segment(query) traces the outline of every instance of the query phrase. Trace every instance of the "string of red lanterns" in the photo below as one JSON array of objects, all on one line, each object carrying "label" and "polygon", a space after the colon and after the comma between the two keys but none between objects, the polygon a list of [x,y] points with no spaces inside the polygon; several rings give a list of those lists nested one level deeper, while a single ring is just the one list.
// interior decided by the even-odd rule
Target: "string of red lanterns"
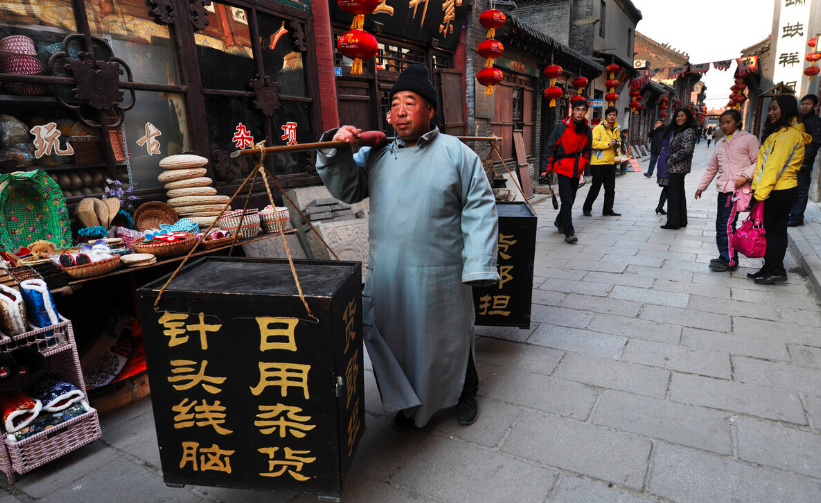
[{"label": "string of red lanterns", "polygon": [[605,69],[609,75],[609,79],[605,82],[609,92],[605,97],[605,99],[610,107],[614,106],[619,97],[619,95],[615,92],[615,88],[619,86],[620,82],[619,80],[615,79],[615,74],[620,70],[620,66],[616,64],[609,64]]},{"label": "string of red lanterns", "polygon": [[577,101],[585,99],[582,95],[584,87],[588,86],[589,80],[585,77],[580,76],[573,80],[571,84],[576,90],[576,95],[570,98],[571,105]]},{"label": "string of red lanterns", "polygon": [[821,60],[821,54],[815,50],[817,39],[817,37],[812,39],[808,42],[808,46],[812,47],[814,51],[806,56],[806,60],[810,62],[810,66],[809,66],[803,70],[804,74],[810,77],[810,80],[821,71],[821,68],[815,66],[817,61]]},{"label": "string of red lanterns", "polygon": [[733,108],[740,110],[743,102],[747,99],[744,92],[747,86],[744,82],[744,78],[739,78],[735,80],[735,84],[731,88],[732,93],[729,96],[729,101],[727,105],[728,107]]},{"label": "string of red lanterns", "polygon": [[506,22],[506,17],[504,13],[495,9],[490,9],[481,13],[479,20],[481,25],[488,30],[486,36],[486,40],[480,43],[477,50],[482,57],[486,58],[485,67],[477,75],[477,79],[479,83],[486,87],[485,94],[489,95],[493,94],[494,86],[502,82],[503,78],[502,70],[493,67],[493,59],[500,56],[504,53],[504,47],[502,43],[494,39],[496,29],[501,28]]},{"label": "string of red lanterns", "polygon": [[548,106],[554,107],[556,103],[556,100],[561,98],[563,94],[562,89],[556,85],[556,79],[562,75],[563,69],[560,65],[552,64],[546,67],[543,73],[546,77],[550,79],[550,86],[544,90],[544,97],[550,101]]},{"label": "string of red lanterns", "polygon": [[669,100],[666,96],[659,99],[660,106],[660,110],[661,110],[660,114],[659,114],[663,121],[667,117],[668,113],[667,111],[669,104]]},{"label": "string of red lanterns", "polygon": [[629,94],[631,98],[629,105],[634,114],[638,114],[642,107],[638,100],[641,95],[640,90],[641,84],[638,82],[633,82],[631,85],[631,90]]},{"label": "string of red lanterns", "polygon": [[345,56],[353,60],[353,64],[351,68],[351,75],[359,75],[363,73],[363,60],[374,58],[378,51],[378,43],[374,36],[363,30],[364,24],[364,16],[373,12],[378,5],[380,0],[338,0],[338,4],[343,11],[354,16],[350,30],[340,36],[337,43],[338,50]]}]

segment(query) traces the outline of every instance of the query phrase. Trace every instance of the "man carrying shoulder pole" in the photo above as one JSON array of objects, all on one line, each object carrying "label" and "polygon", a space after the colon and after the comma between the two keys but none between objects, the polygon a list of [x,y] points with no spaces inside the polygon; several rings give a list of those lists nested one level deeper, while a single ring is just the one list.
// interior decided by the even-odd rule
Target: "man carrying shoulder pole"
[{"label": "man carrying shoulder pole", "polygon": [[555,127],[550,136],[545,148],[542,161],[542,170],[543,176],[547,176],[550,171],[557,173],[559,193],[561,200],[561,207],[554,223],[559,232],[564,233],[566,242],[572,244],[578,242],[572,222],[572,208],[579,184],[579,178],[590,161],[592,144],[592,133],[585,117],[588,111],[588,103],[582,99],[573,103],[571,116],[562,121]]}]

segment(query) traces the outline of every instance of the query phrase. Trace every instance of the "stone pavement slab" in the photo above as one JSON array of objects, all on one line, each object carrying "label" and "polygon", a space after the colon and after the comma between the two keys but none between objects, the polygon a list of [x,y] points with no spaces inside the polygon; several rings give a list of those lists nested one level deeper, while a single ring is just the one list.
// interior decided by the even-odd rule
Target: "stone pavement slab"
[{"label": "stone pavement slab", "polygon": [[803,392],[811,394],[821,394],[821,373],[814,369],[810,369],[786,363],[771,362],[744,357],[734,357],[734,369],[735,377],[738,381],[765,386]]},{"label": "stone pavement slab", "polygon": [[488,380],[481,390],[482,396],[526,407],[580,419],[587,418],[596,400],[597,393],[589,389],[582,384],[537,374],[507,370],[500,370],[497,374]]},{"label": "stone pavement slab", "polygon": [[[620,432],[584,423],[527,412],[522,415],[501,447],[502,451],[554,467],[604,480],[640,490],[643,486],[651,448],[650,441],[634,434]],[[549,436],[543,433],[550,432]]]},{"label": "stone pavement slab", "polygon": [[623,337],[607,334],[572,328],[551,325],[544,322],[527,341],[530,344],[538,345],[556,349],[589,354],[606,358],[618,359],[621,355],[627,339]]},{"label": "stone pavement slab", "polygon": [[508,369],[519,369],[527,372],[548,375],[552,374],[565,352],[531,345],[525,345],[488,338],[482,338],[476,341],[476,348],[475,359],[499,367],[504,367]]},{"label": "stone pavement slab", "polygon": [[654,501],[639,496],[635,496],[623,490],[613,488],[611,483],[607,485],[601,484],[597,484],[580,478],[568,476],[563,476],[556,492],[550,502],[555,503],[648,503]]},{"label": "stone pavement slab", "polygon": [[682,345],[702,349],[724,352],[734,355],[748,356],[773,360],[790,361],[790,354],[787,350],[787,345],[781,340],[774,339],[770,337],[741,333],[728,333],[685,327],[682,338]]},{"label": "stone pavement slab", "polygon": [[727,379],[731,377],[730,355],[726,353],[690,348],[682,346],[635,339],[628,342],[621,360],[652,366],[664,368],[681,372]]},{"label": "stone pavement slab", "polygon": [[613,389],[659,398],[665,397],[670,376],[670,372],[645,366],[605,359],[578,353],[568,352],[554,373],[555,377],[597,386],[604,388]]},{"label": "stone pavement slab", "polygon": [[743,460],[804,474],[821,480],[821,465],[817,461],[817,454],[821,449],[821,436],[774,423],[766,422],[750,418],[740,417],[736,420],[738,440],[738,457]]}]

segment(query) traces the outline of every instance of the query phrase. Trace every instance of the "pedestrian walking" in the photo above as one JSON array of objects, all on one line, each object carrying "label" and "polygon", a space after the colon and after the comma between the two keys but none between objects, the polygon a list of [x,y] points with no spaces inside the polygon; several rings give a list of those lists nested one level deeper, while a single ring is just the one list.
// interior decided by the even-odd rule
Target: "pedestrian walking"
[{"label": "pedestrian walking", "polygon": [[707,141],[707,148],[709,148],[714,135],[713,130],[714,129],[708,129],[706,135],[705,134],[705,138]]},{"label": "pedestrian walking", "polygon": [[667,174],[669,179],[667,196],[668,202],[667,222],[660,228],[667,229],[676,229],[687,226],[687,204],[685,190],[685,177],[690,172],[693,153],[695,147],[697,134],[697,124],[692,112],[688,108],[683,108],[676,113],[675,119],[667,126],[667,131],[674,133],[669,143],[669,152],[665,161]]},{"label": "pedestrian walking", "polygon": [[716,147],[695,193],[695,198],[699,199],[715,177],[717,190],[716,242],[720,256],[710,261],[709,269],[717,272],[732,271],[738,268],[738,253],[730,247],[733,234],[735,233],[738,214],[733,198],[737,191],[749,189],[758,157],[760,144],[755,136],[742,130],[742,118],[739,110],[731,109],[724,112],[719,119],[720,127],[724,134],[723,139],[716,142]]},{"label": "pedestrian walking", "polygon": [[587,102],[582,99],[573,103],[571,116],[559,123],[552,132],[547,142],[542,159],[542,170],[543,176],[548,176],[548,171],[557,173],[559,194],[561,201],[561,207],[554,223],[560,233],[564,233],[566,243],[574,243],[578,241],[572,222],[572,208],[579,185],[579,179],[590,161],[592,149],[592,132],[585,118],[589,107]]},{"label": "pedestrian walking", "polygon": [[603,216],[621,216],[613,210],[615,195],[615,177],[616,167],[615,163],[616,153],[620,144],[620,133],[616,119],[619,111],[614,107],[608,107],[604,113],[605,120],[594,128],[592,132],[592,148],[591,169],[593,176],[592,184],[583,205],[583,216],[592,216],[592,206],[598,195],[603,184],[605,189],[603,209]]},{"label": "pedestrian walking", "polygon": [[657,166],[657,183],[662,189],[660,194],[658,206],[655,210],[656,214],[668,215],[664,208],[668,193],[669,179],[667,172],[667,158],[669,155],[669,148],[674,132],[667,132],[667,127],[662,130],[663,137],[661,150],[659,154]]},{"label": "pedestrian walking", "polygon": [[798,106],[795,97],[788,95],[777,95],[769,104],[766,124],[762,133],[763,144],[760,149],[752,183],[753,195],[756,201],[764,203],[763,222],[767,242],[763,268],[747,275],[759,284],[771,284],[787,281],[787,276],[783,262],[788,243],[787,229],[790,210],[798,195],[798,186],[797,175],[804,161],[805,146],[811,143],[813,137],[805,132],[804,125],[800,122]]},{"label": "pedestrian walking", "polygon": [[661,150],[664,137],[664,123],[663,119],[659,118],[655,121],[654,129],[651,135],[651,155],[647,171],[644,176],[648,178],[652,177],[654,169],[658,160]]},{"label": "pedestrian walking", "polygon": [[[496,203],[478,155],[456,138],[442,133],[431,123],[439,100],[426,66],[414,63],[401,73],[390,91],[392,123],[397,138],[386,146],[362,148],[354,155],[350,147],[320,151],[317,156],[317,171],[332,195],[350,204],[370,197],[370,243],[368,271],[363,294],[364,338],[386,411],[398,411],[393,422],[398,431],[425,425],[436,411],[456,405],[456,416],[460,425],[472,424],[478,416],[476,397],[479,382],[473,357],[474,337],[474,307],[471,287],[489,285],[499,281],[496,265],[498,230]],[[323,138],[343,141],[356,148],[361,130],[348,125],[324,133]]]},{"label": "pedestrian walking", "polygon": [[806,146],[803,164],[798,174],[798,194],[797,199],[790,211],[788,226],[803,226],[804,213],[808,202],[808,193],[812,178],[812,173],[817,153],[821,144],[821,119],[815,111],[818,104],[818,97],[813,94],[809,94],[802,98],[800,105],[801,120],[805,128],[805,132],[812,136],[812,143]]}]

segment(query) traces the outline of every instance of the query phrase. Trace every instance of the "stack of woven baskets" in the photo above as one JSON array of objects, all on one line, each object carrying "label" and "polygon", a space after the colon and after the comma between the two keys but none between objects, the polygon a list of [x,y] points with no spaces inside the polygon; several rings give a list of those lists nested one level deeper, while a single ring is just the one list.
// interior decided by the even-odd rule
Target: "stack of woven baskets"
[{"label": "stack of woven baskets", "polygon": [[158,163],[165,171],[159,175],[158,180],[164,184],[167,191],[168,203],[178,214],[180,218],[188,218],[204,229],[213,224],[222,213],[230,199],[228,196],[217,195],[216,189],[211,187],[212,179],[205,177],[207,158],[190,154],[171,155]]}]

